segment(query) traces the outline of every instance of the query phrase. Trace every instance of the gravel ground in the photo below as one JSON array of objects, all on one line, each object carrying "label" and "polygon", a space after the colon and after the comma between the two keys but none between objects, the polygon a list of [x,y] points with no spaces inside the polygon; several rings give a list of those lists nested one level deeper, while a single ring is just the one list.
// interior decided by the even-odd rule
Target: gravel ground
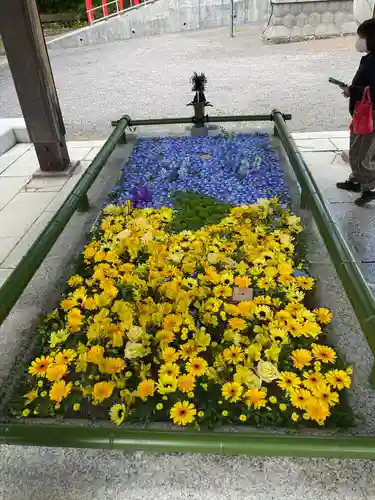
[{"label": "gravel ground", "polygon": [[[347,103],[336,87],[327,82],[329,75],[348,82],[354,76],[360,57],[355,51],[353,37],[311,41],[285,45],[264,45],[259,39],[259,27],[244,26],[238,31],[233,39],[228,38],[228,29],[221,29],[138,39],[58,51],[51,50],[52,64],[69,138],[100,138],[107,135],[110,121],[126,113],[135,118],[159,117],[189,115],[191,110],[184,107],[191,99],[189,79],[193,71],[205,71],[209,80],[207,95],[214,106],[210,113],[219,114],[242,113],[267,113],[275,106],[293,114],[293,131],[334,130],[345,129],[349,123]],[[21,114],[8,66],[0,67],[0,117],[14,117]]]}]

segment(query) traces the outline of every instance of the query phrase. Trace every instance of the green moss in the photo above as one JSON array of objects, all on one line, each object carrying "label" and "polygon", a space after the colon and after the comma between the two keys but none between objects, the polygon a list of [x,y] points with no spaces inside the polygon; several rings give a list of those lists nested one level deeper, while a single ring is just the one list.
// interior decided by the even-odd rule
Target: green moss
[{"label": "green moss", "polygon": [[228,215],[231,208],[229,204],[223,203],[213,198],[193,192],[176,192],[173,196],[173,205],[176,212],[175,217],[170,226],[170,230],[175,233],[185,230],[196,230],[204,226],[217,224]]}]

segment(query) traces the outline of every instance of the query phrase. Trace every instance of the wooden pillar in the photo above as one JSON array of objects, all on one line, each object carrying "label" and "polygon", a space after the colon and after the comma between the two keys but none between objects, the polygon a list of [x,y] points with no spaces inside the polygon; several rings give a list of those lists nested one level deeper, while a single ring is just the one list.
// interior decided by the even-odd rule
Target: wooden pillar
[{"label": "wooden pillar", "polygon": [[66,170],[70,165],[70,160],[65,138],[65,130],[44,37],[35,0],[8,0],[1,2],[0,23],[0,31],[22,111],[30,138],[34,145],[42,171],[57,172]]}]

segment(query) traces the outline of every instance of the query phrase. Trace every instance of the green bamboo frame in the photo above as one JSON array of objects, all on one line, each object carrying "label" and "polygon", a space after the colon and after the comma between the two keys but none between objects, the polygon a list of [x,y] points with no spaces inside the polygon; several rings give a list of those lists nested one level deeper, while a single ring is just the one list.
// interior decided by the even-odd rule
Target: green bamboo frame
[{"label": "green bamboo frame", "polygon": [[[176,452],[209,453],[225,455],[285,456],[375,459],[375,436],[319,435],[253,432],[203,432],[193,431],[97,427],[89,427],[36,423],[29,424],[0,423],[0,444],[16,445],[139,450],[155,452]],[[353,256],[331,216],[318,188],[286,126],[285,120],[291,119],[291,115],[284,115],[275,109],[270,115],[249,115],[226,117],[205,117],[206,122],[245,121],[273,121],[275,128],[275,134],[279,137],[288,156],[302,191],[302,199],[311,211],[357,317],[373,353],[375,352],[375,301]],[[194,119],[180,118],[131,121],[127,115],[114,123],[115,129],[65,202],[0,289],[0,324],[2,323],[43,261],[74,212],[85,204],[88,191],[118,142],[122,140],[127,128],[131,126],[188,123],[194,123]],[[375,383],[374,369],[371,382]]]},{"label": "green bamboo frame", "polygon": [[123,135],[128,124],[128,120],[125,116],[120,121],[83,175],[58,211],[57,211],[38,238],[30,248],[1,287],[0,290],[0,325],[2,324],[28,284],[38,269],[76,210],[82,209],[83,210],[88,209],[87,197],[87,193]]}]

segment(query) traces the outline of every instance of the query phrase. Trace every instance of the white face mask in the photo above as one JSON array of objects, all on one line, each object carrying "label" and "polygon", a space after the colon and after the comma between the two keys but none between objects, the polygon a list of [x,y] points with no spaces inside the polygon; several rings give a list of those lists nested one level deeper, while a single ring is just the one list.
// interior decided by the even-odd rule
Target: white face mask
[{"label": "white face mask", "polygon": [[367,44],[366,40],[362,38],[358,38],[355,45],[357,52],[361,53],[365,53],[368,51],[367,48]]}]

